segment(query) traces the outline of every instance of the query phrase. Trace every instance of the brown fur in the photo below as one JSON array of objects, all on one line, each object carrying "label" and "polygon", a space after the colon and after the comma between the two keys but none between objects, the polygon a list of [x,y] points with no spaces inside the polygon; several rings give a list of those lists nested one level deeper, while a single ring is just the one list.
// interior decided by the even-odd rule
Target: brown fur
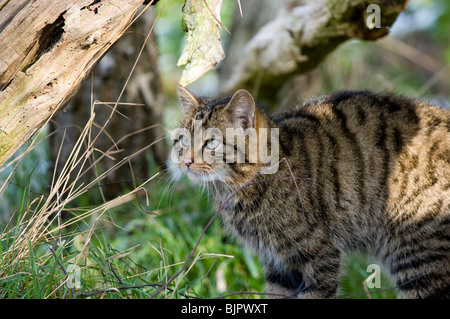
[{"label": "brown fur", "polygon": [[[216,127],[222,130],[233,125],[253,126],[257,130],[263,127],[280,129],[280,159],[285,158],[296,176],[301,198],[299,197],[294,183],[287,165],[282,161],[276,174],[258,176],[261,164],[194,163],[187,169],[182,161],[177,168],[184,172],[190,170],[206,176],[212,174],[220,175],[220,179],[205,182],[214,194],[217,204],[221,205],[233,192],[239,191],[227,204],[222,214],[225,225],[251,249],[257,253],[265,264],[268,293],[301,298],[334,298],[337,294],[342,257],[347,251],[358,250],[377,257],[389,271],[398,287],[407,298],[450,298],[450,112],[416,100],[367,92],[342,92],[329,95],[269,117],[255,105],[250,94],[241,90],[231,98],[219,99],[197,98],[182,87],[179,94],[186,113],[180,125],[192,131],[193,119],[202,120],[203,128]],[[194,152],[206,152],[201,149],[194,150],[190,148],[180,156],[193,156]],[[248,184],[256,176],[260,182]]]}]

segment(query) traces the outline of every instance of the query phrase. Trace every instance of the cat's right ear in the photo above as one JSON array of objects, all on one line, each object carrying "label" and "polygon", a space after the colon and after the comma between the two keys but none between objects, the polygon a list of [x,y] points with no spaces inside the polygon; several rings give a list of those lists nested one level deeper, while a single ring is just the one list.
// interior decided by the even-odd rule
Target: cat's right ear
[{"label": "cat's right ear", "polygon": [[183,107],[185,113],[187,113],[191,108],[200,106],[199,105],[199,98],[185,88],[184,86],[178,85],[177,90],[177,94],[180,100]]}]

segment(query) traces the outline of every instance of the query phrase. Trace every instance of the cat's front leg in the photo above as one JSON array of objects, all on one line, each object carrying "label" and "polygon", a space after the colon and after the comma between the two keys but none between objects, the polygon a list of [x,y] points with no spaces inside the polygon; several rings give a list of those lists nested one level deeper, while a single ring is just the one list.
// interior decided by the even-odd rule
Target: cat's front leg
[{"label": "cat's front leg", "polygon": [[269,298],[288,298],[311,299],[325,299],[336,298],[338,289],[340,270],[340,250],[330,247],[323,247],[320,251],[305,260],[300,264],[290,264],[283,267],[266,267],[266,291]]},{"label": "cat's front leg", "polygon": [[266,266],[266,293],[268,298],[278,299],[291,298],[297,298],[298,293],[304,288],[304,282],[302,273],[298,270],[294,270],[278,269],[274,267]]},{"label": "cat's front leg", "polygon": [[310,299],[325,299],[336,298],[338,289],[338,275],[336,272],[335,276],[329,272],[325,274],[318,274],[316,273],[314,278],[307,278],[311,276],[306,276],[306,282],[298,271],[284,272],[278,273],[272,272],[271,274],[267,274],[266,279],[266,293],[268,298],[281,299],[287,298]]},{"label": "cat's front leg", "polygon": [[302,268],[303,278],[305,284],[303,289],[299,291],[296,297],[302,299],[331,299],[337,297],[340,272],[340,263],[341,265],[340,252],[338,249],[328,247],[323,249],[320,253],[316,255],[305,263]]}]

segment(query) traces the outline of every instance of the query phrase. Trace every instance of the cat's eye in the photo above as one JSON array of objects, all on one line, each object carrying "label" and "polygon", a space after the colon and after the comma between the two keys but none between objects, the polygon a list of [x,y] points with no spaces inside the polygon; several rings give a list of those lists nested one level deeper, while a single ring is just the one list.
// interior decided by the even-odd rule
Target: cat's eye
[{"label": "cat's eye", "polygon": [[188,137],[186,136],[182,136],[181,141],[182,145],[185,147],[189,147],[190,141]]},{"label": "cat's eye", "polygon": [[211,139],[206,142],[206,146],[207,148],[212,150],[217,148],[220,144],[221,143],[217,140],[215,139]]}]

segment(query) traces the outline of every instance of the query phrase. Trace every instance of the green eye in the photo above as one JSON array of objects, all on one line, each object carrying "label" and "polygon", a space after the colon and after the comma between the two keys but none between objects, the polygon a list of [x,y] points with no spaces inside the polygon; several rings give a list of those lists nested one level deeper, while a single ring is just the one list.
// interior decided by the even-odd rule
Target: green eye
[{"label": "green eye", "polygon": [[206,146],[207,148],[212,150],[215,149],[219,146],[220,142],[217,140],[213,139],[206,141]]},{"label": "green eye", "polygon": [[182,136],[181,141],[181,142],[184,147],[188,147],[190,143],[190,141],[188,137],[186,136]]}]

